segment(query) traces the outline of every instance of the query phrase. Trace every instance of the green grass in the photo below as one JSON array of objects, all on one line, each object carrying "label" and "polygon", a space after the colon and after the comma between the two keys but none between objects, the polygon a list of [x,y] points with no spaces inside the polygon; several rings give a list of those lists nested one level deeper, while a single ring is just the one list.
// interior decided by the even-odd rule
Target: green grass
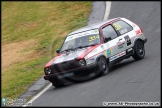
[{"label": "green grass", "polygon": [[[86,25],[89,13],[90,13],[92,5],[91,2],[84,1],[80,2],[65,2],[63,1],[57,2],[7,2],[3,1],[1,9],[2,9],[2,42],[1,40],[2,45],[6,45],[12,43],[26,41],[33,39],[38,43],[30,48],[25,48],[19,53],[22,53],[22,57],[24,52],[35,51],[33,52],[39,55],[35,56],[34,53],[29,59],[25,59],[20,62],[14,63],[6,68],[8,69],[2,69],[1,76],[2,74],[2,97],[7,98],[17,98],[20,94],[24,93],[29,86],[31,84],[35,81],[39,79],[44,73],[43,69],[46,64],[51,59],[57,55],[54,50],[59,49],[67,34]],[[10,53],[12,54],[12,49]],[[2,59],[7,59],[6,57]]]}]

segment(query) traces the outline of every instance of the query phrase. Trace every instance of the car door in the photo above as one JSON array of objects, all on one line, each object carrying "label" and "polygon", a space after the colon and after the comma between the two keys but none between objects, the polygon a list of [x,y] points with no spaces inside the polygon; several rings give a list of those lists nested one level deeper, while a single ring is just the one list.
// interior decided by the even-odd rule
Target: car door
[{"label": "car door", "polygon": [[112,24],[112,25],[116,31],[119,37],[122,37],[120,38],[124,40],[122,41],[126,41],[125,42],[124,46],[125,50],[131,47],[132,46],[131,37],[135,34],[131,32],[133,32],[133,27],[131,26],[126,22],[122,20],[118,20],[120,21],[117,21],[113,23]]},{"label": "car door", "polygon": [[[104,37],[104,43],[105,41],[104,45],[107,57],[107,58],[111,58],[109,61],[111,62],[112,61],[118,58],[119,58],[118,54],[125,50],[124,43],[125,45],[124,37],[121,36],[120,38],[117,33],[114,28],[113,28],[111,24],[109,24],[109,25],[102,28],[102,32]],[[106,38],[109,38],[107,37],[111,37],[111,40],[107,41],[106,42]]]}]

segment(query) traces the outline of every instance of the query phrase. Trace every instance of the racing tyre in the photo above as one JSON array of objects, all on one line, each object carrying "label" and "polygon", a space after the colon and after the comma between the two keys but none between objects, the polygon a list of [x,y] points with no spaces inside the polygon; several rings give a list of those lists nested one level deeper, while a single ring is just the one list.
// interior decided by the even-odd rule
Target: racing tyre
[{"label": "racing tyre", "polygon": [[70,77],[64,78],[67,80],[71,82],[78,83],[86,81],[97,77],[102,75],[106,75],[108,72],[108,66],[105,58],[104,57],[100,57],[97,61],[97,65],[95,71],[87,74],[85,75],[77,75]]},{"label": "racing tyre", "polygon": [[82,75],[78,75],[77,77],[77,75],[70,77],[64,78],[67,80],[71,82],[78,83],[86,81],[97,77],[101,75],[106,75],[108,72],[108,66],[105,58],[104,57],[100,57],[97,62],[97,66],[95,71],[91,73],[84,75],[80,76]]},{"label": "racing tyre", "polygon": [[132,56],[135,60],[139,60],[144,58],[145,54],[144,44],[140,41],[138,41],[135,43],[134,50],[134,55]]},{"label": "racing tyre", "polygon": [[108,74],[109,70],[109,69],[106,59],[104,57],[100,57],[97,62],[98,68],[100,72],[99,76],[100,75],[104,75]]},{"label": "racing tyre", "polygon": [[53,81],[51,81],[52,85],[57,88],[60,87],[61,87],[65,84],[61,81],[57,80]]}]

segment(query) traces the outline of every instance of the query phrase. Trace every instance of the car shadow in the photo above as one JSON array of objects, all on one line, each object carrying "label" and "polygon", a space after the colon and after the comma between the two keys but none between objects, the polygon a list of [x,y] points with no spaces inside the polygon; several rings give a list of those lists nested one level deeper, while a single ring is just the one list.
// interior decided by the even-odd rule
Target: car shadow
[{"label": "car shadow", "polygon": [[124,67],[132,63],[137,62],[133,59],[131,59],[122,61],[121,62],[110,66],[109,74],[110,73],[112,73],[114,71]]},{"label": "car shadow", "polygon": [[[115,72],[113,71],[119,70],[119,69],[124,67],[132,63],[137,62],[133,59],[128,59],[121,61],[121,62],[110,66],[109,69],[109,73],[107,75],[110,73]],[[55,91],[57,89],[67,88],[65,87],[67,87],[78,84],[90,82],[96,80],[98,80],[96,79],[103,76],[99,76],[94,78],[89,80],[76,83],[74,83],[69,81],[68,80],[66,84],[60,87],[55,88],[54,86]]]}]

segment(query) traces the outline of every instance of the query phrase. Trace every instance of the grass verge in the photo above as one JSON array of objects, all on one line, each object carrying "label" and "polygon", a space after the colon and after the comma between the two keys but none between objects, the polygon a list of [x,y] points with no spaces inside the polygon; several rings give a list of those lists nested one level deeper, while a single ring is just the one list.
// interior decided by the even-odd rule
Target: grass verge
[{"label": "grass verge", "polygon": [[86,25],[89,13],[90,13],[92,5],[91,2],[84,1],[80,2],[66,2],[62,1],[44,2],[17,2],[13,1],[7,2],[3,1],[1,9],[2,9],[2,38],[1,42],[2,48],[2,68],[1,73],[2,87],[1,92],[2,90],[2,97],[7,98],[17,98],[20,94],[24,93],[27,88],[35,81],[39,79],[44,73],[43,69],[46,63],[56,55],[55,50],[59,48],[67,34],[73,31]]}]

